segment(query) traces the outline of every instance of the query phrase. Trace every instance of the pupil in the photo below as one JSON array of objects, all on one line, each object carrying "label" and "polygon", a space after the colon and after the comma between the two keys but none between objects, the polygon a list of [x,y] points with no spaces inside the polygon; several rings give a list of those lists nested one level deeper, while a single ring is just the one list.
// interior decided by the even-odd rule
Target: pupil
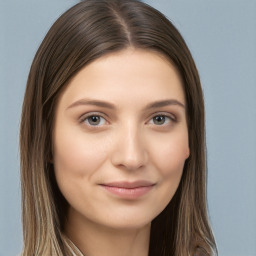
[{"label": "pupil", "polygon": [[157,125],[162,124],[165,122],[165,117],[163,116],[158,116],[154,117],[155,124],[159,124]]},{"label": "pupil", "polygon": [[89,117],[91,118],[89,119],[93,125],[98,124],[100,120],[100,117],[96,116],[91,116],[93,117]]}]

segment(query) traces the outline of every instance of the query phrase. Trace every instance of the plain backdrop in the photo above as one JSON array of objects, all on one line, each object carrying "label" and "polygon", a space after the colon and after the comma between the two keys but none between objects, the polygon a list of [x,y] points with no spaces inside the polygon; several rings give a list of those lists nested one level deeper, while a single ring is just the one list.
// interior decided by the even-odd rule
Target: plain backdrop
[{"label": "plain backdrop", "polygon": [[[256,250],[256,0],[248,0],[147,0],[146,2],[163,12],[174,24],[178,28],[185,39],[192,53],[200,73],[205,96],[206,104],[207,144],[208,152],[208,201],[211,221],[217,242],[220,256],[256,256]],[[16,0],[8,1],[0,0],[0,256],[9,256],[18,255],[22,246],[19,169],[18,134],[21,108],[27,76],[34,55],[46,32],[63,11],[79,1],[71,0]]]}]

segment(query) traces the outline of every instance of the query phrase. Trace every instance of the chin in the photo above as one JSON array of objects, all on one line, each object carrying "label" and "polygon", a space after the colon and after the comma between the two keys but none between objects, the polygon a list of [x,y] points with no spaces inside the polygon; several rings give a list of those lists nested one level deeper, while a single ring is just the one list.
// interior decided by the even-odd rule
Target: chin
[{"label": "chin", "polygon": [[118,220],[116,219],[107,223],[105,223],[105,226],[112,229],[119,230],[131,230],[142,229],[150,226],[152,220],[137,220],[133,218],[128,218],[124,220]]}]

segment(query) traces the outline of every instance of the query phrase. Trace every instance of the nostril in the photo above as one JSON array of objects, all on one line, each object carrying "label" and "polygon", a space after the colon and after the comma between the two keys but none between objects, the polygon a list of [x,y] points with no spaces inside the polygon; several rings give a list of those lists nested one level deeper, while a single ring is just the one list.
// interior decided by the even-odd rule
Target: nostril
[{"label": "nostril", "polygon": [[147,163],[148,159],[148,157],[146,152],[144,149],[140,148],[140,150],[130,150],[127,148],[123,148],[120,150],[118,150],[113,153],[112,160],[113,165],[120,166],[121,166],[127,169],[128,170],[134,170],[143,168]]},{"label": "nostril", "polygon": [[146,147],[143,135],[138,128],[137,121],[131,122],[130,118],[129,121],[121,128],[123,129],[118,131],[120,132],[116,137],[116,144],[113,145],[112,163],[117,166],[125,168],[128,170],[134,170],[139,169],[146,165],[148,159]]}]

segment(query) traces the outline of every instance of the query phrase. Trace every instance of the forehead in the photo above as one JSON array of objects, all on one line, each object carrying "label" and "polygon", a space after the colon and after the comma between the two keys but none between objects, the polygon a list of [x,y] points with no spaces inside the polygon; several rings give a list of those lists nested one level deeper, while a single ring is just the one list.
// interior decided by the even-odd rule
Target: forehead
[{"label": "forehead", "polygon": [[150,101],[167,98],[175,98],[185,104],[183,88],[181,79],[179,73],[174,65],[165,57],[157,52],[134,49],[127,49],[122,51],[110,54],[102,57],[94,61],[79,71],[69,83],[62,94],[60,100],[67,104],[73,101],[78,100],[83,97],[96,97],[101,100],[104,100],[124,102],[124,98],[131,103],[137,99],[143,102],[143,100]]}]

